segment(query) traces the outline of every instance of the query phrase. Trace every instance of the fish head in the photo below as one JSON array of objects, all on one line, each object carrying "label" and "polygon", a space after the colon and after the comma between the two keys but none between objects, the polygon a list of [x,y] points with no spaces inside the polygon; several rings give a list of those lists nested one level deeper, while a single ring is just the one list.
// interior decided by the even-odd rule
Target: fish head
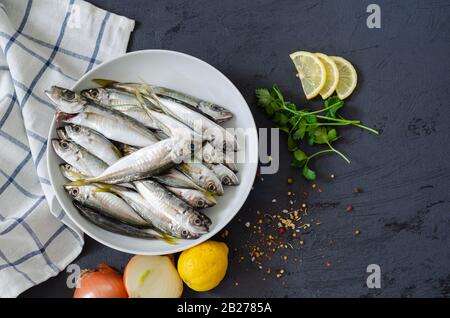
[{"label": "fish head", "polygon": [[235,173],[225,166],[221,165],[217,166],[217,175],[220,176],[220,179],[223,185],[238,185],[239,183],[239,179]]},{"label": "fish head", "polygon": [[68,89],[63,88],[56,86],[52,86],[50,90],[44,91],[51,101],[56,105],[58,111],[63,111],[61,112],[72,114],[82,112],[88,102],[82,96]]},{"label": "fish head", "polygon": [[65,188],[66,190],[73,199],[80,202],[85,202],[87,199],[88,191],[86,191],[85,187],[71,186],[65,186]]},{"label": "fish head", "polygon": [[58,139],[54,139],[53,138],[52,143],[53,148],[58,155],[59,156],[63,159],[67,161],[66,158],[73,156],[77,156],[76,155],[78,151],[77,147],[72,143],[70,141]]},{"label": "fish head", "polygon": [[95,102],[102,104],[108,99],[108,93],[106,89],[104,88],[89,88],[91,89],[81,90],[80,95]]},{"label": "fish head", "polygon": [[[206,191],[201,191],[202,195],[201,196],[197,196],[193,195],[193,201],[196,207],[199,208],[207,208],[215,205],[216,203],[217,205],[217,201],[213,194],[210,193]],[[195,191],[191,191],[195,193],[197,192]]]},{"label": "fish head", "polygon": [[194,239],[199,237],[203,234],[209,233],[209,227],[211,224],[211,220],[207,217],[205,215],[201,214],[190,208],[188,209],[184,215],[182,224],[176,229],[179,236],[185,239]]},{"label": "fish head", "polygon": [[64,163],[60,165],[60,168],[62,175],[71,181],[74,181],[79,179],[83,179],[85,176],[78,170],[71,165],[67,163]]},{"label": "fish head", "polygon": [[224,174],[221,179],[222,183],[225,185],[237,185],[239,184],[239,180],[235,173],[230,173],[228,174]]},{"label": "fish head", "polygon": [[65,129],[66,135],[71,136],[79,136],[77,135],[89,136],[91,132],[88,128],[73,124],[69,124],[64,127]]},{"label": "fish head", "polygon": [[219,179],[211,172],[212,173],[208,173],[202,174],[199,177],[200,182],[204,185],[204,187],[208,192],[213,193],[219,195],[223,195],[224,193],[223,187]]},{"label": "fish head", "polygon": [[215,121],[220,124],[225,122],[233,117],[233,114],[228,110],[223,107],[216,104],[204,101],[199,102],[199,108],[200,108],[202,112],[209,116],[210,118],[214,118]]}]

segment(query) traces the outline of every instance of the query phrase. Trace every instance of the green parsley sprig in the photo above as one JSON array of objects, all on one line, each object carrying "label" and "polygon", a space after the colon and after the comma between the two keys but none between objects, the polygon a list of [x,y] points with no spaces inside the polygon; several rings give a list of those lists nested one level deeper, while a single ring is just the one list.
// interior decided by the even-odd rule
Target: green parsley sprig
[{"label": "green parsley sprig", "polygon": [[[363,125],[359,120],[352,120],[344,118],[339,115],[339,111],[344,106],[344,102],[338,96],[333,96],[324,101],[324,108],[314,111],[307,109],[298,109],[296,105],[291,102],[285,100],[276,84],[271,89],[260,88],[255,91],[258,103],[272,119],[276,124],[278,128],[288,134],[288,150],[292,152],[294,157],[292,165],[301,169],[304,177],[308,180],[312,180],[316,179],[316,172],[310,169],[308,165],[311,159],[317,156],[328,153],[334,153],[338,155],[348,163],[351,161],[341,152],[332,146],[333,142],[339,139],[337,127],[352,125],[369,131],[375,134],[379,134],[376,130]],[[326,149],[318,151],[310,155],[306,155],[299,147],[299,140],[305,141],[309,145],[326,145]]]}]

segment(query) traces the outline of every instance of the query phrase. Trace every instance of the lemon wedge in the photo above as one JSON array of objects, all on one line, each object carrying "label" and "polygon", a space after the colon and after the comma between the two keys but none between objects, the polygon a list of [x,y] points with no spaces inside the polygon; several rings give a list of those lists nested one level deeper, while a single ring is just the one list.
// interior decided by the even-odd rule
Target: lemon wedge
[{"label": "lemon wedge", "polygon": [[335,63],[339,71],[339,80],[336,89],[337,94],[340,99],[344,99],[351,95],[356,87],[357,83],[357,74],[355,69],[352,64],[343,58],[339,57],[332,56],[331,58]]},{"label": "lemon wedge", "polygon": [[325,67],[319,58],[319,57],[312,53],[303,51],[298,51],[290,54],[290,58],[291,58],[297,70],[299,79],[300,79],[302,87],[307,99],[311,99],[317,96],[323,88],[325,84],[326,80],[326,71]]},{"label": "lemon wedge", "polygon": [[339,78],[339,71],[334,61],[328,56],[324,54],[320,53],[315,53],[319,58],[323,64],[326,70],[326,79],[325,84],[319,93],[324,100],[331,96],[336,89],[338,84]]}]

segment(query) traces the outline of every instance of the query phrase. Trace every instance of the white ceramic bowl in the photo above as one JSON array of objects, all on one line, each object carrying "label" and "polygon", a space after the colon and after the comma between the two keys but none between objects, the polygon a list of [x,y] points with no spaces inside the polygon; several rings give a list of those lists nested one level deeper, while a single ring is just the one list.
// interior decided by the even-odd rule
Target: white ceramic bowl
[{"label": "white ceramic bowl", "polygon": [[[172,245],[162,241],[152,241],[119,235],[102,229],[91,223],[81,216],[73,205],[70,197],[62,187],[67,181],[60,172],[59,165],[62,161],[50,146],[47,155],[48,169],[51,182],[59,202],[69,217],[87,234],[96,240],[112,248],[133,254],[150,255],[159,255],[179,252],[202,242],[210,238],[221,230],[233,218],[243,205],[251,189],[257,169],[258,142],[254,120],[246,102],[236,87],[220,72],[209,64],[194,57],[178,52],[162,50],[146,50],[129,53],[102,64],[86,74],[71,88],[76,91],[95,86],[91,80],[95,78],[113,79],[125,82],[143,82],[168,87],[223,105],[233,112],[234,118],[225,124],[225,127],[245,128],[250,133],[245,136],[245,144],[240,151],[244,152],[246,160],[240,164],[239,177],[241,182],[239,186],[225,188],[225,195],[219,198],[219,203],[215,206],[202,211],[212,219],[212,225],[209,233],[195,240],[179,240],[177,244]],[[55,120],[50,127],[49,140],[57,138],[56,130],[59,125]]]}]

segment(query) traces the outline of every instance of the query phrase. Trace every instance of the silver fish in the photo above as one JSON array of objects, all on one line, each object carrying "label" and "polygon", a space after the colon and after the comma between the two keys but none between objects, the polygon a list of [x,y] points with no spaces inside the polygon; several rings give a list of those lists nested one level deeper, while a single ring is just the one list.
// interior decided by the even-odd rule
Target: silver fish
[{"label": "silver fish", "polygon": [[195,183],[187,176],[181,172],[176,169],[170,169],[160,174],[155,175],[151,178],[168,187],[180,188],[200,190],[204,190]]},{"label": "silver fish", "polygon": [[184,163],[180,164],[177,168],[195,182],[197,185],[211,193],[219,195],[223,195],[224,191],[221,182],[214,173],[207,167],[201,163],[191,162],[193,163]]},{"label": "silver fish", "polygon": [[193,239],[197,238],[201,235],[207,233],[211,224],[211,220],[206,216],[195,210],[186,203],[167,190],[156,182],[152,181],[143,181],[135,183],[137,190],[145,200],[145,205],[146,209],[141,216],[149,220],[158,228],[170,235],[178,238]]},{"label": "silver fish", "polygon": [[[147,111],[157,124],[159,129],[166,135],[172,137],[180,136],[181,135],[185,136],[187,135],[200,139],[201,137],[193,131],[193,130],[174,118],[168,115],[151,110],[147,110]],[[201,154],[197,152],[196,156],[200,161],[204,161],[210,163],[216,163],[218,164],[223,163],[228,166],[231,170],[235,171],[239,170],[237,166],[234,162],[233,158],[229,153],[224,153],[222,149],[217,149],[210,144],[209,142],[205,142],[202,148]],[[158,136],[164,137],[160,133]]]},{"label": "silver fish", "polygon": [[82,180],[76,184],[82,185],[84,183],[96,183],[100,182],[114,184],[136,181],[142,179],[161,173],[191,155],[192,151],[195,151],[196,147],[192,141],[175,140],[171,138],[156,143],[141,149],[124,157],[109,167],[102,173],[97,175],[93,178],[89,178]]},{"label": "silver fish", "polygon": [[95,131],[91,129],[84,127],[76,125],[67,125],[62,128],[58,128],[57,131],[58,136],[62,139],[69,139],[73,141],[87,150],[91,153],[104,161],[109,165],[110,165],[117,161],[122,155],[118,148],[112,144],[109,140],[102,135]]},{"label": "silver fish", "polygon": [[[95,186],[85,186],[81,187],[71,186],[64,186],[68,193],[72,196],[74,200],[78,201],[84,205],[90,206],[119,221],[130,225],[142,227],[148,227],[153,225],[141,217],[122,199],[113,193],[107,192],[97,192],[98,188]],[[132,191],[122,187],[121,191]]]},{"label": "silver fish", "polygon": [[237,176],[232,170],[221,164],[211,164],[205,163],[206,166],[214,172],[214,173],[224,185],[237,185],[239,184],[239,180]]},{"label": "silver fish", "polygon": [[103,161],[90,153],[85,149],[73,142],[66,140],[52,139],[52,145],[54,149],[58,156],[81,172],[83,174],[87,176],[95,176],[100,174],[104,172],[109,166]]},{"label": "silver fish", "polygon": [[153,86],[146,84],[126,83],[122,83],[106,80],[96,79],[95,82],[103,86],[108,86],[134,94],[141,100],[141,104],[144,106],[149,102],[152,106],[162,110],[162,111],[183,123],[195,131],[197,128],[201,130],[203,138],[210,141],[216,148],[225,149],[229,151],[237,151],[239,147],[235,136],[225,129],[201,113],[193,110],[177,100],[169,97],[158,96],[154,91]]},{"label": "silver fish", "polygon": [[195,208],[205,208],[213,206],[217,204],[217,201],[213,195],[205,191],[201,191],[193,189],[180,188],[172,187],[165,187],[170,191],[178,197],[190,205]]},{"label": "silver fish", "polygon": [[166,136],[172,137],[190,135],[194,138],[194,137],[201,138],[201,135],[196,135],[192,129],[176,119],[166,114],[155,111],[150,109],[145,109],[148,114],[156,124],[158,129],[160,129]]},{"label": "silver fish", "polygon": [[[228,110],[221,106],[178,91],[164,87],[153,86],[154,92],[159,96],[172,98],[183,104],[187,107],[204,115],[211,119],[217,123],[220,124],[232,118],[233,114]],[[109,80],[101,79],[94,79],[93,81],[102,86],[108,86],[113,87],[133,93],[133,91],[145,89],[145,84],[129,83],[121,83]]]},{"label": "silver fish", "polygon": [[173,245],[174,240],[159,232],[152,229],[147,229],[145,230],[134,227],[130,225],[119,222],[112,218],[102,214],[102,211],[83,205],[79,201],[74,201],[73,204],[79,211],[81,215],[94,224],[108,231],[127,236],[146,239],[154,239],[163,240]]},{"label": "silver fish", "polygon": [[149,128],[153,129],[157,129],[157,125],[153,120],[146,112],[141,105],[141,102],[137,99],[135,95],[125,92],[110,88],[92,88],[81,91],[80,95],[98,104],[121,112],[133,118]]},{"label": "silver fish", "polygon": [[56,119],[63,122],[76,124],[90,128],[100,133],[107,138],[113,140],[140,147],[144,147],[155,143],[157,139],[150,130],[134,119],[120,112],[95,104],[78,94],[67,89],[52,86],[51,90],[46,91],[47,96],[56,104],[58,112],[57,111]]},{"label": "silver fish", "polygon": [[79,170],[75,168],[71,165],[67,163],[62,163],[64,164],[60,164],[60,170],[63,176],[71,181],[75,181],[80,179],[84,179],[89,177],[83,174]]},{"label": "silver fish", "polygon": [[236,137],[228,131],[203,115],[183,106],[183,105],[172,99],[159,97],[152,93],[148,96],[146,96],[152,103],[163,110],[167,114],[173,117],[195,131],[201,130],[202,139],[210,141],[215,148],[228,150],[229,151],[235,151],[239,150],[239,146],[237,143]]}]

